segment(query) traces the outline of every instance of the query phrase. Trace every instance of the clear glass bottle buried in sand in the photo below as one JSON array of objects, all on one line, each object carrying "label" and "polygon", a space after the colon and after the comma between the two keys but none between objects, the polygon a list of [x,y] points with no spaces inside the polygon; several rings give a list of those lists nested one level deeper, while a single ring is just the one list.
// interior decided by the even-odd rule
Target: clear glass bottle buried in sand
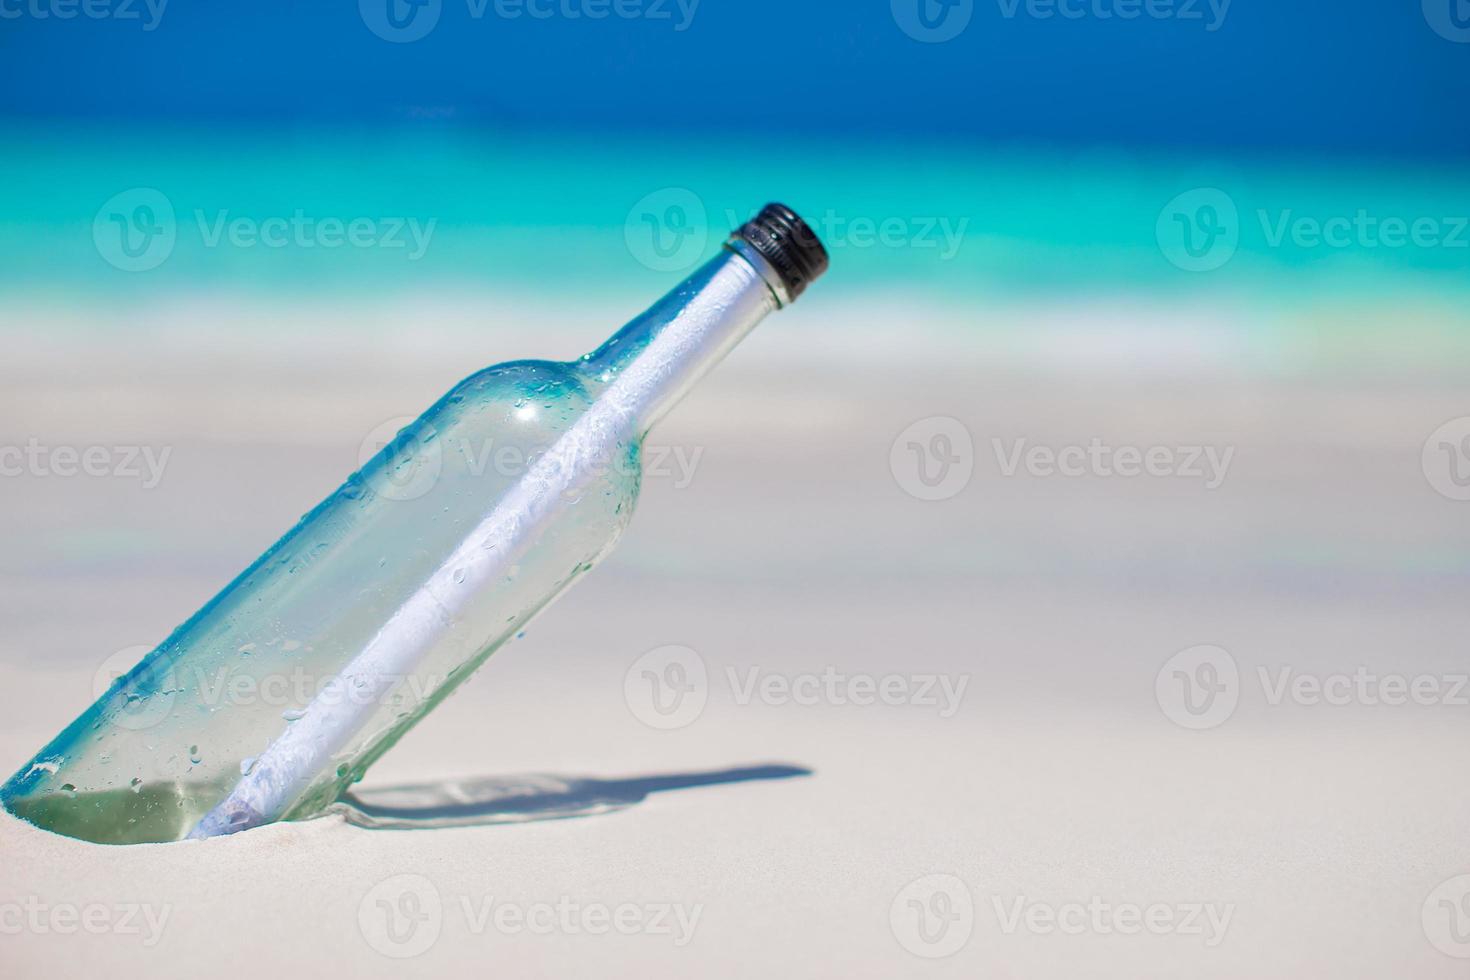
[{"label": "clear glass bottle buried in sand", "polygon": [[[718,255],[596,351],[576,362],[518,361],[487,368],[460,383],[118,682],[5,784],[0,794],[10,811],[48,830],[101,843],[167,841],[232,833],[277,820],[313,816],[328,807],[377,759],[488,657],[608,552],[630,520],[639,488],[641,443],[649,429],[765,316],[791,302],[827,267],[827,255],[809,228],[790,209],[773,204],[736,232]],[[485,447],[500,449],[487,466]]]}]

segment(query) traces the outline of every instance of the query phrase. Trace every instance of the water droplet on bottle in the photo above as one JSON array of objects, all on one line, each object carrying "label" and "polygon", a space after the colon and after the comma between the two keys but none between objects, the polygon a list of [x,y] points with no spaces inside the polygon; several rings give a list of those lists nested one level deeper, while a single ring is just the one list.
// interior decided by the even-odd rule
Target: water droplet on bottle
[{"label": "water droplet on bottle", "polygon": [[141,793],[141,789],[143,781],[140,777],[134,777],[130,782],[130,789],[135,793]]},{"label": "water droplet on bottle", "polygon": [[453,574],[453,579],[456,584],[463,584],[466,576],[466,570],[462,567],[455,570]]},{"label": "water droplet on bottle", "polygon": [[248,774],[253,767],[256,761],[256,757],[245,757],[240,764],[240,774],[243,776]]},{"label": "water droplet on bottle", "polygon": [[287,640],[282,645],[282,650],[286,652],[292,652],[299,649],[302,645],[300,641],[296,640]]},{"label": "water droplet on bottle", "polygon": [[203,760],[197,745],[191,745],[188,750],[191,763],[198,764]]},{"label": "water droplet on bottle", "polygon": [[237,652],[245,656],[251,655],[256,648],[256,644],[252,643],[246,643],[239,647]]},{"label": "water droplet on bottle", "polygon": [[75,794],[76,788],[72,783],[65,783],[60,788],[61,792],[70,796]]},{"label": "water droplet on bottle", "polygon": [[288,709],[282,712],[283,719],[289,722],[293,722],[298,720],[305,716],[306,711],[298,709]]}]

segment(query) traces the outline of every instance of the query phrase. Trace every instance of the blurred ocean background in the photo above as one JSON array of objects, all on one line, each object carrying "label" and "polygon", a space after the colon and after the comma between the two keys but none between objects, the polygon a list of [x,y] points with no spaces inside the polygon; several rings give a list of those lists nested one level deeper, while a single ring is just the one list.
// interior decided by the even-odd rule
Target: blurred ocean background
[{"label": "blurred ocean background", "polygon": [[[1272,371],[1350,368],[1456,370],[1470,350],[1470,175],[1447,160],[1383,161],[1109,146],[1071,149],[955,145],[918,137],[886,140],[795,135],[772,147],[770,136],[596,136],[437,127],[180,125],[12,121],[0,128],[6,175],[0,192],[0,293],[22,338],[40,324],[125,340],[173,326],[227,347],[254,343],[274,325],[415,346],[445,343],[444,329],[534,327],[544,346],[514,353],[569,356],[600,336],[571,327],[612,328],[705,259],[763,200],[778,195],[808,216],[835,256],[822,311],[799,312],[832,358],[925,357],[925,343],[984,342],[1003,356],[1028,351],[1086,366],[1211,364]],[[754,166],[747,146],[762,145]]]},{"label": "blurred ocean background", "polygon": [[[1470,410],[1470,134],[1460,112],[1470,94],[1470,50],[1453,6],[1215,2],[888,0],[857,5],[583,0],[369,0],[330,7],[271,1],[242,10],[183,3],[67,5],[29,0],[0,20],[0,446],[38,446],[44,460],[4,480],[3,644],[86,660],[99,646],[154,643],[401,425],[466,373],[509,358],[578,356],[716,252],[728,231],[773,197],[796,207],[826,241],[834,261],[819,290],[755,334],[665,427],[664,441],[703,454],[697,473],[649,479],[637,534],[614,557],[607,584],[679,576],[711,584],[882,589],[891,575],[909,589],[1063,591],[1128,607],[1144,593],[1383,597],[1459,589],[1470,577],[1463,519],[1427,477],[1429,433]],[[1003,473],[1004,446],[1088,443],[1233,447],[1230,479],[1209,491],[1188,480],[1062,479]],[[936,418],[957,419],[972,443],[973,481],[949,500],[912,500],[892,449],[902,432]],[[172,453],[159,479],[59,478],[45,466],[55,449],[96,444]],[[77,589],[124,618],[74,623]],[[936,598],[935,622],[967,619]]]},{"label": "blurred ocean background", "polygon": [[[1470,130],[1458,121],[1470,81],[1454,3],[1388,9],[1373,3],[1278,5],[1181,0],[1152,4],[876,0],[840,11],[827,4],[548,0],[371,0],[325,7],[274,1],[241,12],[188,3],[102,3],[79,11],[31,0],[0,21],[0,286],[9,331],[29,332],[33,315],[81,328],[147,330],[210,306],[188,329],[230,345],[275,321],[370,330],[386,307],[412,319],[426,345],[443,319],[506,307],[551,333],[585,310],[612,324],[713,252],[727,231],[771,196],[785,199],[817,225],[836,255],[822,320],[873,335],[867,350],[921,349],[899,334],[990,333],[1003,346],[1058,332],[1081,360],[1243,356],[1262,369],[1353,363],[1443,365],[1442,352],[1463,355],[1470,270]],[[319,225],[370,222],[359,244],[319,239]],[[295,217],[308,231],[266,244],[258,228]]]}]

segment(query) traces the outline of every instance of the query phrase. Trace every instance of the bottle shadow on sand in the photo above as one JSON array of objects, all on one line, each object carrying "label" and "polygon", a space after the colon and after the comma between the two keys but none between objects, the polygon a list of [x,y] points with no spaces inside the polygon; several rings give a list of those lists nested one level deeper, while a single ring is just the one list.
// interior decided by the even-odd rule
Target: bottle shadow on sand
[{"label": "bottle shadow on sand", "polygon": [[420,829],[489,825],[582,817],[622,810],[640,803],[652,793],[748,781],[784,779],[812,775],[812,770],[792,765],[772,764],[716,770],[610,779],[533,774],[498,777],[475,777],[428,783],[362,789],[349,793],[323,815],[337,814],[353,825],[375,829]]}]

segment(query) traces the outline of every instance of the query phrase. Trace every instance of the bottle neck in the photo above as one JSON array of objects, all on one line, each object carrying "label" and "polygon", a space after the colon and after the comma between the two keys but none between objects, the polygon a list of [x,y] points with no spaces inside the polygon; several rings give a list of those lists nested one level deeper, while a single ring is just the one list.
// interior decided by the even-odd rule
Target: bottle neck
[{"label": "bottle neck", "polygon": [[579,363],[580,370],[599,398],[612,400],[634,420],[639,437],[645,433],[765,317],[781,307],[773,272],[758,255],[729,246]]}]

